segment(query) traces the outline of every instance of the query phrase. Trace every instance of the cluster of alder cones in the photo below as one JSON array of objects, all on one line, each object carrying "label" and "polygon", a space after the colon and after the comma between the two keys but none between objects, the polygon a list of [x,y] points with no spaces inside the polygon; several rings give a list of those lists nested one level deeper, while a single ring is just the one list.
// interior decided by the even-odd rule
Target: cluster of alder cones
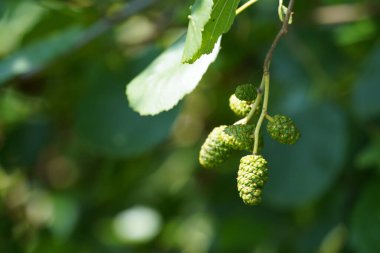
[{"label": "cluster of alder cones", "polygon": [[[226,160],[234,150],[243,151],[252,151],[254,144],[254,133],[256,126],[255,120],[240,125],[239,121],[233,125],[224,125],[214,128],[210,133],[201,148],[199,156],[199,160],[201,165],[206,168],[213,168],[218,166]],[[268,171],[267,162],[260,154],[252,154],[241,157],[237,180],[237,186],[240,196],[245,204],[252,205],[256,205],[261,202],[262,194],[262,190],[268,178]],[[300,137],[300,133],[298,129],[291,118],[281,115],[276,115],[271,118],[268,114],[267,132],[273,139],[283,144],[295,144]],[[234,94],[232,94],[229,100],[230,109],[238,116],[242,118],[246,117],[251,111],[257,95],[257,90],[255,86],[251,84],[244,84],[238,86]],[[261,135],[258,141],[259,153],[263,146]],[[255,109],[255,114],[259,114],[259,110]]]}]

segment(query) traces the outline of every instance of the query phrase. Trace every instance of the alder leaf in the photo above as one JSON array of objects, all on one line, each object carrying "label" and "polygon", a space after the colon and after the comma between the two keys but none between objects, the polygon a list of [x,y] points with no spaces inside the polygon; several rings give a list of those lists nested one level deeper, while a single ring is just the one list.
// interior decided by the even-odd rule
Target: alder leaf
[{"label": "alder leaf", "polygon": [[379,70],[378,70],[380,62],[380,44],[377,44],[374,48],[370,53],[363,66],[362,70],[359,74],[357,82],[353,90],[353,107],[354,111],[358,117],[362,120],[368,120],[375,119],[379,118],[380,112],[380,105],[379,94],[380,90],[379,86],[380,74]]},{"label": "alder leaf", "polygon": [[[202,55],[211,53],[215,44],[220,36],[225,33],[228,32],[233,22],[236,15],[236,10],[240,0],[198,0],[192,9],[192,14],[189,18],[189,24],[185,48],[183,54],[182,61],[188,63],[193,63]],[[209,8],[211,4],[212,8]]]},{"label": "alder leaf", "polygon": [[172,108],[187,94],[191,92],[195,88],[210,65],[216,58],[220,49],[220,40],[216,43],[212,54],[203,56],[192,64],[186,64],[181,62],[181,54],[183,50],[185,42],[185,36],[183,36],[157,58],[142,72],[127,85],[126,93],[131,107],[142,115],[154,115]]},{"label": "alder leaf", "polygon": [[124,87],[111,82],[104,81],[97,83],[91,83],[92,86],[78,104],[74,120],[74,128],[79,141],[90,151],[110,157],[133,157],[141,154],[153,148],[157,145],[165,140],[170,133],[170,129],[178,114],[179,110],[173,110],[154,117],[142,117],[130,109],[126,100],[123,94]]},{"label": "alder leaf", "polygon": [[325,103],[320,103],[310,106],[306,106],[293,115],[291,115],[300,129],[302,136],[296,144],[290,147],[279,145],[273,141],[269,140],[265,142],[265,147],[264,154],[267,158],[270,164],[271,169],[269,175],[270,179],[264,190],[264,202],[268,203],[278,208],[290,209],[304,205],[319,198],[334,182],[343,168],[347,143],[347,131],[345,119],[340,110],[332,105]]},{"label": "alder leaf", "polygon": [[349,241],[355,252],[368,253],[376,252],[380,252],[379,236],[380,232],[380,206],[379,197],[380,187],[378,181],[374,180],[367,185],[361,193],[351,215],[350,234],[350,241]]},{"label": "alder leaf", "polygon": [[197,0],[194,5],[190,8],[192,12],[189,18],[189,22],[187,34],[186,39],[186,43],[182,58],[182,62],[191,62],[193,58],[195,62],[195,56],[199,54],[200,49],[202,45],[202,31],[207,23],[211,17],[212,8],[213,4],[213,0]]},{"label": "alder leaf", "polygon": [[[280,21],[283,22],[285,18],[288,11],[288,8],[284,5],[283,4],[283,0],[279,0],[278,13]],[[290,15],[289,19],[288,24],[292,24],[293,20],[293,11]]]},{"label": "alder leaf", "polygon": [[3,59],[0,63],[0,86],[15,76],[26,74],[37,70],[47,65],[57,58],[65,54],[77,44],[83,31],[82,28],[76,26],[74,27],[67,28],[58,33],[53,34],[48,37],[27,45],[23,48]]},{"label": "alder leaf", "polygon": [[0,55],[3,56],[7,54],[13,50],[18,47],[24,35],[28,33],[39,21],[43,15],[46,10],[37,3],[32,1],[26,1],[15,1],[9,4],[5,10],[2,18],[0,18],[0,36],[1,40],[0,51]]}]

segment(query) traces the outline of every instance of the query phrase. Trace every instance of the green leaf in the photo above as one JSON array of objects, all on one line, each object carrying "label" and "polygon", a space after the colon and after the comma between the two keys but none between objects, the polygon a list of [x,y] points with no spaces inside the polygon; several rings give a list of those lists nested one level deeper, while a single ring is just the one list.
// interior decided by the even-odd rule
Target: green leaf
[{"label": "green leaf", "polygon": [[380,77],[380,73],[379,69],[380,63],[380,45],[377,45],[371,53],[366,61],[360,74],[357,82],[353,92],[353,100],[354,110],[359,118],[366,120],[373,118],[378,118],[380,111],[380,101],[379,97],[380,91],[380,87],[379,83]]},{"label": "green leaf", "polygon": [[363,169],[371,169],[376,168],[379,172],[380,170],[380,136],[376,134],[371,134],[370,137],[371,143],[358,153],[358,154],[355,160],[355,164],[358,168]]},{"label": "green leaf", "polygon": [[220,41],[216,44],[212,54],[203,56],[193,64],[187,64],[181,63],[181,55],[183,51],[185,40],[184,36],[164,52],[143,71],[128,84],[126,93],[131,107],[142,115],[154,115],[172,108],[187,94],[191,92],[195,88],[210,65],[217,57],[220,47]]},{"label": "green leaf", "polygon": [[34,166],[38,159],[38,156],[50,141],[53,134],[53,127],[51,121],[42,115],[37,115],[27,120],[13,129],[8,133],[6,141],[2,145],[0,152],[0,160],[4,166],[14,166],[18,167],[29,166]]},{"label": "green leaf", "polygon": [[29,45],[6,58],[0,62],[0,85],[12,78],[18,75],[26,74],[35,71],[49,63],[59,56],[61,56],[73,47],[77,43],[82,31],[79,27],[72,27],[61,32]]},{"label": "green leaf", "polygon": [[380,229],[380,203],[379,199],[380,185],[377,178],[377,181],[375,181],[365,188],[360,197],[358,202],[355,207],[351,217],[350,242],[356,252],[367,253],[380,252],[380,245],[379,241]]},{"label": "green leaf", "polygon": [[94,151],[102,154],[114,157],[132,157],[140,154],[152,148],[161,142],[169,135],[172,125],[178,114],[178,110],[173,110],[155,117],[141,117],[130,109],[123,93],[123,87],[105,81],[99,84],[92,84],[92,89],[88,90],[85,97],[79,104],[74,125],[77,133],[84,144]]},{"label": "green leaf", "polygon": [[59,238],[65,239],[71,234],[78,219],[79,215],[79,206],[77,202],[72,198],[68,196],[56,194],[53,199],[53,211],[54,209],[53,215],[54,219],[52,221],[49,226],[55,236]]},{"label": "green leaf", "polygon": [[36,106],[30,98],[14,90],[10,89],[8,90],[4,90],[0,95],[0,123],[3,127],[24,121],[31,115]]},{"label": "green leaf", "polygon": [[278,207],[285,208],[293,208],[310,202],[322,195],[332,184],[342,169],[345,156],[345,150],[347,143],[347,131],[345,125],[345,120],[340,111],[326,103],[313,106],[303,109],[291,116],[295,121],[301,131],[302,135],[298,143],[290,147],[278,144],[271,140],[267,140],[264,151],[267,158],[270,170],[268,183],[264,190],[264,201]]},{"label": "green leaf", "polygon": [[314,83],[306,69],[308,66],[299,61],[290,47],[285,44],[280,44],[276,51],[276,57],[273,58],[272,67],[271,86],[270,113],[274,114],[278,113],[288,115],[293,118],[301,133],[301,138],[294,146],[281,145],[268,138],[265,142],[264,154],[268,161],[269,171],[269,178],[268,183],[263,192],[264,196],[263,203],[268,203],[278,208],[289,209],[302,206],[318,199],[331,187],[342,170],[346,156],[346,151],[349,140],[346,117],[342,111],[322,97],[318,101],[313,95],[314,87],[309,83]]},{"label": "green leaf", "polygon": [[193,58],[195,62],[195,55],[198,55],[198,51],[199,51],[202,45],[202,32],[204,28],[211,16],[212,8],[213,4],[213,0],[197,0],[192,8],[191,6],[192,13],[189,17],[189,22],[187,34],[186,39],[186,44],[184,49],[182,58],[182,62],[191,62]]},{"label": "green leaf", "polygon": [[30,31],[39,20],[44,12],[44,10],[42,7],[31,1],[24,1],[22,2],[15,2],[14,5],[16,6],[8,6],[4,13],[2,18],[0,18],[0,36],[1,40],[0,47],[0,55],[4,55],[12,50],[17,47],[19,43],[25,34]]},{"label": "green leaf", "polygon": [[[288,8],[284,5],[283,4],[283,0],[279,0],[278,13],[280,21],[283,22],[285,18],[288,11]],[[288,24],[292,24],[293,20],[293,11],[290,15],[289,19]]]},{"label": "green leaf", "polygon": [[[188,63],[193,63],[202,55],[211,53],[215,44],[220,36],[228,31],[233,23],[236,14],[235,13],[240,0],[214,0],[214,4],[212,0],[198,0],[194,6],[192,14],[189,18],[190,19],[186,41],[186,45],[183,54],[182,61]],[[211,5],[213,9],[209,9]]]}]

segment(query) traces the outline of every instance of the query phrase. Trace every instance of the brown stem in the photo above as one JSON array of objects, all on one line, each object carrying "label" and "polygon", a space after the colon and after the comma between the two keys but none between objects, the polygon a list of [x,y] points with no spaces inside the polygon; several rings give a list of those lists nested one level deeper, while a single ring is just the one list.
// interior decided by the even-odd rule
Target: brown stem
[{"label": "brown stem", "polygon": [[278,44],[281,37],[285,35],[288,31],[289,21],[294,5],[294,0],[290,0],[287,12],[280,30],[276,36],[265,58],[263,69],[264,71],[263,76],[263,80],[260,87],[260,90],[264,90],[264,98],[261,113],[255,128],[254,135],[254,146],[253,153],[255,156],[258,152],[258,145],[260,130],[266,115],[268,116],[267,111],[269,100],[270,75],[269,73],[270,65],[273,55],[274,51]]},{"label": "brown stem", "polygon": [[289,20],[292,14],[294,6],[294,0],[290,0],[289,3],[288,9],[281,28],[277,35],[276,36],[269,50],[266,55],[263,67],[264,73],[269,72],[270,66],[271,61],[273,56],[274,51],[278,44],[282,36],[283,36],[288,32]]}]

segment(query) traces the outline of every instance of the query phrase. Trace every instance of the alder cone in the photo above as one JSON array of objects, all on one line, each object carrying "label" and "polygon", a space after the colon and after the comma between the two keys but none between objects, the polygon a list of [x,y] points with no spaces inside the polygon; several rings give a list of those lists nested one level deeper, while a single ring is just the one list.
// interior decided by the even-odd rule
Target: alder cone
[{"label": "alder cone", "polygon": [[256,87],[252,84],[244,84],[237,86],[237,87],[235,91],[235,96],[240,100],[249,102],[255,100],[255,99],[257,95],[257,91]]},{"label": "alder cone", "polygon": [[268,178],[268,174],[267,161],[260,155],[248,155],[241,158],[238,173],[237,181],[239,194],[245,204],[250,205],[256,205],[261,203],[262,197],[262,190]]},{"label": "alder cone", "polygon": [[280,115],[276,115],[273,117],[273,121],[269,121],[267,125],[267,131],[272,138],[277,141],[283,144],[295,144],[299,139],[301,134],[292,119],[286,116]]},{"label": "alder cone", "polygon": [[225,161],[229,157],[232,150],[225,138],[224,130],[226,129],[227,125],[223,125],[213,129],[206,139],[204,143],[201,148],[199,156],[199,161],[202,166],[206,168],[213,168],[219,165]]},{"label": "alder cone", "polygon": [[[199,156],[199,161],[202,166],[206,168],[212,168],[218,166],[228,158],[233,150],[244,151],[242,150],[250,151],[253,149],[254,141],[253,132],[256,126],[252,125],[233,125],[229,126],[223,125],[213,129],[206,139],[204,143],[201,148]],[[262,137],[259,141],[259,146],[262,147]]]},{"label": "alder cone", "polygon": [[226,134],[226,140],[231,148],[235,150],[245,150],[249,151],[253,149],[254,142],[253,133],[255,126],[253,125],[232,125],[230,126],[229,126],[224,129],[224,133]]},{"label": "alder cone", "polygon": [[238,116],[243,118],[244,117],[248,115],[251,110],[251,107],[252,101],[249,102],[238,99],[235,95],[236,94],[234,94],[230,96],[229,101],[229,106],[232,111]]}]

